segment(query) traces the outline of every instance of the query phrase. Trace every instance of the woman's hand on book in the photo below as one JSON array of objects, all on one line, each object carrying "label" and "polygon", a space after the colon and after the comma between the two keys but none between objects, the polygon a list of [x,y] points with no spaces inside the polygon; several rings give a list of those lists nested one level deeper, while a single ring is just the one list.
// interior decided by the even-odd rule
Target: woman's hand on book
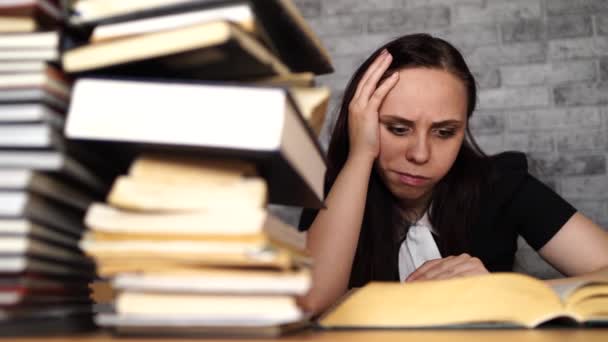
[{"label": "woman's hand on book", "polygon": [[375,159],[379,153],[379,122],[378,111],[384,99],[388,93],[395,85],[399,78],[399,73],[395,72],[390,76],[381,82],[380,80],[392,62],[392,56],[385,49],[372,63],[359,82],[354,95],[349,104],[349,135],[350,151],[351,155],[363,155]]},{"label": "woman's hand on book", "polygon": [[431,260],[424,263],[406,279],[406,282],[426,280],[438,280],[475,275],[488,274],[489,272],[485,267],[480,259],[464,253],[457,256],[449,256],[445,258]]}]

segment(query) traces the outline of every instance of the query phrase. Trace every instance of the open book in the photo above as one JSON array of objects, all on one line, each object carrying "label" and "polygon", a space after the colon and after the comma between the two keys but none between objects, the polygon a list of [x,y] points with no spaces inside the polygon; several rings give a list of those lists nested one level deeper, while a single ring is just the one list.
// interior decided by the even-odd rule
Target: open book
[{"label": "open book", "polygon": [[567,322],[572,324],[601,323],[608,323],[608,278],[580,279],[565,280],[552,286],[540,280],[524,275],[512,273],[499,273],[488,275],[439,281],[407,283],[372,282],[359,289],[351,291],[341,303],[321,317],[319,324],[325,328],[413,328],[466,327],[501,327],[506,326],[535,328],[544,323]]}]

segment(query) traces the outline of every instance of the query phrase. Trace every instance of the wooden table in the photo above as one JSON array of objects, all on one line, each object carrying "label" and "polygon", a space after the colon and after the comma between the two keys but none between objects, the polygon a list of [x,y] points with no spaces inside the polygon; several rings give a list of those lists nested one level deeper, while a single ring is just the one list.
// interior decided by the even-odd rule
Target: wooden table
[{"label": "wooden table", "polygon": [[[558,341],[581,342],[608,342],[608,329],[580,329],[564,328],[558,329],[515,330],[508,329],[502,330],[384,330],[334,331],[330,332],[316,331],[307,331],[277,339],[283,341],[346,342],[367,342],[386,341],[390,342],[419,341],[429,342],[442,341],[454,342],[465,341],[516,342],[553,342]],[[79,335],[60,337],[16,338],[18,337],[0,338],[0,342],[4,341],[19,342],[115,342],[119,341],[134,342],[177,342],[210,341],[215,339],[153,338],[136,338],[132,337],[118,338],[103,332],[98,332],[88,335]],[[236,342],[241,341],[266,341],[262,339],[247,340],[243,339],[223,339],[222,341]]]}]

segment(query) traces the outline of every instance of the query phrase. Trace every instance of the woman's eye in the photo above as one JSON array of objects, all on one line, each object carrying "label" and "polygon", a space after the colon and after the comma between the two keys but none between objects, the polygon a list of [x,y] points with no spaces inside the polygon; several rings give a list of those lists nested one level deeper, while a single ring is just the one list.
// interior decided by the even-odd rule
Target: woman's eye
[{"label": "woman's eye", "polygon": [[438,137],[443,138],[447,138],[451,137],[455,135],[455,130],[453,129],[437,129],[435,132]]},{"label": "woman's eye", "polygon": [[388,126],[388,130],[395,135],[401,136],[406,134],[409,130],[410,129],[406,126]]}]

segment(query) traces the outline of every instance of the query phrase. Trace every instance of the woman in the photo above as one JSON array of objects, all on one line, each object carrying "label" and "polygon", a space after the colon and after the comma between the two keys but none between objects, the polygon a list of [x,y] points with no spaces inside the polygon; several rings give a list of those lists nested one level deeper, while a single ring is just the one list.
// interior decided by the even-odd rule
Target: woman
[{"label": "woman", "polygon": [[335,302],[348,288],[361,286],[372,280],[414,281],[449,278],[512,270],[517,236],[521,235],[552,265],[569,277],[608,270],[608,234],[540,182],[528,174],[525,155],[513,152],[487,157],[479,149],[469,131],[469,120],[476,105],[476,88],[474,79],[460,53],[446,41],[423,34],[400,37],[378,49],[358,68],[347,87],[328,151],[328,171],[326,177],[326,209],[318,211],[304,210],[300,224],[302,229],[308,229],[308,247],[315,261],[313,269],[313,287],[300,303],[313,313],[319,313]]}]

